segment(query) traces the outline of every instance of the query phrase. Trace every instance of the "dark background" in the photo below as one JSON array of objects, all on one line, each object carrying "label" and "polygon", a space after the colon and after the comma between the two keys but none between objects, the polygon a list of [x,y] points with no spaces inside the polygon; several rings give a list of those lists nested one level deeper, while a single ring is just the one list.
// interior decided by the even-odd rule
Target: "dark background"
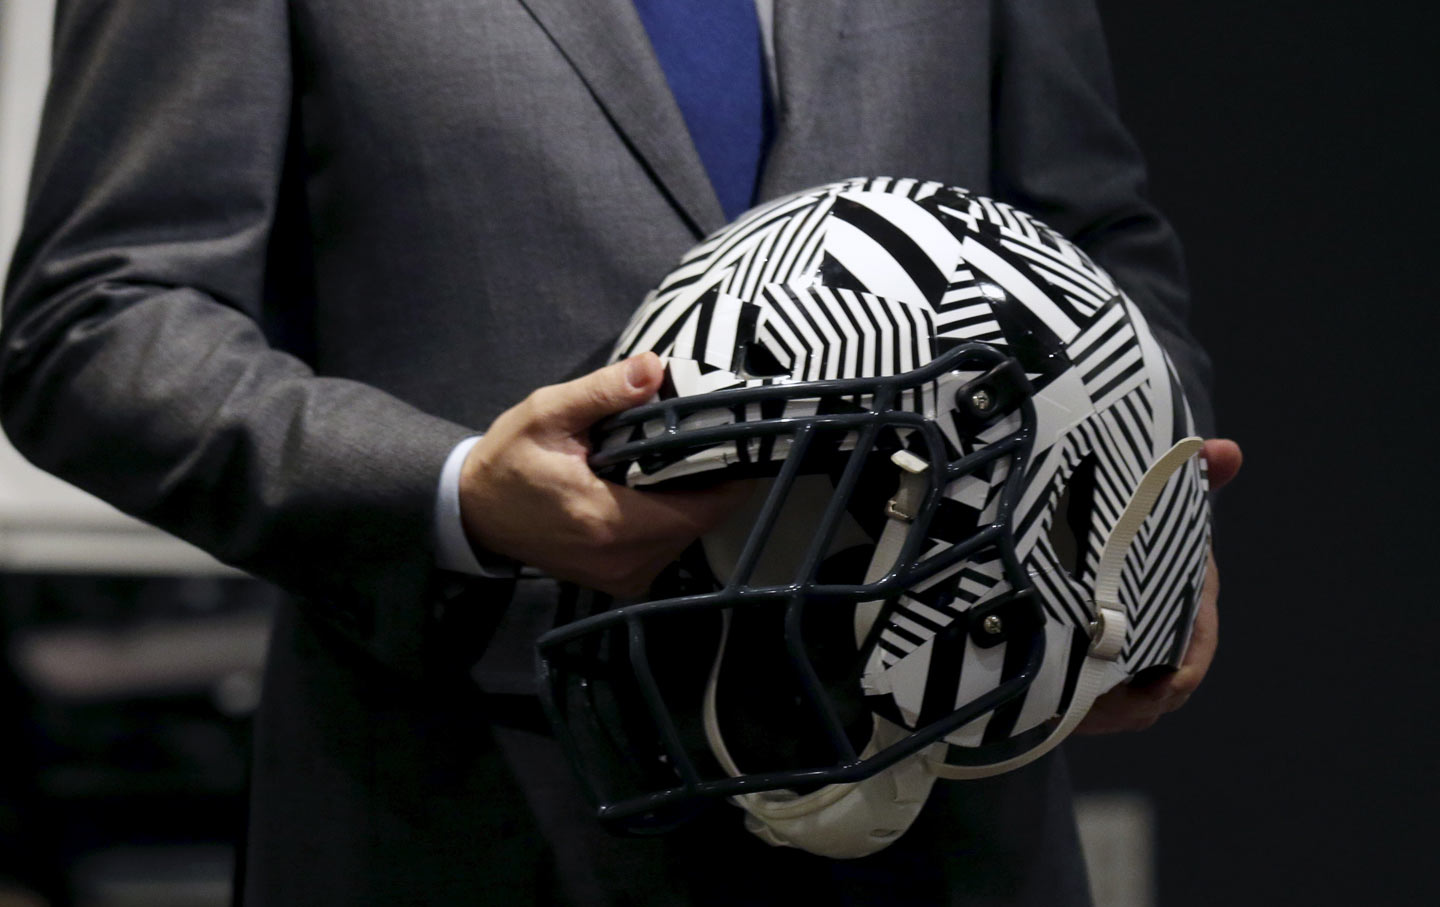
[{"label": "dark background", "polygon": [[1215,358],[1219,431],[1242,442],[1247,464],[1220,499],[1217,534],[1223,584],[1220,650],[1209,679],[1187,708],[1142,736],[1068,743],[1077,784],[1083,789],[1147,788],[1156,800],[1160,901],[1166,907],[1229,904],[1440,904],[1440,875],[1435,872],[1437,743],[1435,488],[1437,317],[1437,87],[1440,83],[1440,11],[1435,4],[1221,0],[1150,3],[1101,0],[1123,112],[1151,162],[1151,192],[1186,242],[1194,289],[1196,330]]}]

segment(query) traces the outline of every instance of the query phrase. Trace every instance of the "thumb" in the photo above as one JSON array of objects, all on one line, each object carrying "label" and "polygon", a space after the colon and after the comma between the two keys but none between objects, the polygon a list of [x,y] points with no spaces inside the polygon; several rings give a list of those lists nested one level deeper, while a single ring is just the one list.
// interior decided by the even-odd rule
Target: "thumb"
[{"label": "thumb", "polygon": [[605,417],[627,410],[650,399],[658,390],[664,371],[659,359],[653,352],[646,352],[597,370],[574,380],[547,388],[543,403],[549,426],[568,434],[581,432]]}]

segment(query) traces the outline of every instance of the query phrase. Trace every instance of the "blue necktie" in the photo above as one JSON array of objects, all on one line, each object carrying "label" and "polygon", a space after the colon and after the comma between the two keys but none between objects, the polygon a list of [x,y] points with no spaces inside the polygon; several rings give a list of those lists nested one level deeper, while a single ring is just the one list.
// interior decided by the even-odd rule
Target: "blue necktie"
[{"label": "blue necktie", "polygon": [[770,103],[765,84],[760,32],[754,0],[633,0],[692,138],[728,220],[750,208],[771,131]]}]

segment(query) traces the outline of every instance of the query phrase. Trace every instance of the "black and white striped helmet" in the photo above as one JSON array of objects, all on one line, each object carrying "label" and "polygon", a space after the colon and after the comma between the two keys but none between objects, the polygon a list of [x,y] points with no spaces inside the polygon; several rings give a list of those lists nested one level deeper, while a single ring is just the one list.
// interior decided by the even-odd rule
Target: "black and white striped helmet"
[{"label": "black and white striped helmet", "polygon": [[1022,211],[942,184],[900,179],[854,179],[795,194],[757,208],[695,247],[643,302],[615,348],[616,359],[653,349],[667,365],[660,398],[603,425],[592,464],[604,476],[646,489],[758,476],[755,502],[670,569],[643,602],[584,602],[539,643],[543,695],[555,725],[604,816],[632,829],[664,826],[703,801],[727,796],[746,809],[749,828],[769,841],[842,858],[877,851],[907,829],[937,778],[973,778],[1009,770],[1040,756],[1066,736],[1100,693],[1147,670],[1176,666],[1186,647],[1204,576],[1209,528],[1203,461],[1179,380],[1136,306],[1080,249]]}]

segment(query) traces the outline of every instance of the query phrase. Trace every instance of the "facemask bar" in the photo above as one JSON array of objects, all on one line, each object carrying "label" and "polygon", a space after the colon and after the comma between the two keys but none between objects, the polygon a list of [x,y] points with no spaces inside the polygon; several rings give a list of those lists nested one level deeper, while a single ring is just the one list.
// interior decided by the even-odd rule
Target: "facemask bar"
[{"label": "facemask bar", "polygon": [[[800,623],[807,600],[821,596],[857,603],[889,599],[981,550],[993,547],[999,552],[1011,592],[971,609],[972,620],[1033,593],[1015,551],[1009,527],[1021,494],[1036,421],[1029,393],[1008,388],[1021,415],[1021,428],[951,462],[941,427],[922,413],[894,409],[903,391],[928,392],[946,372],[979,369],[994,374],[1012,360],[989,344],[967,343],[953,348],[920,369],[902,375],[761,386],[657,402],[627,412],[603,425],[602,431],[615,432],[663,419],[664,435],[630,442],[594,456],[591,463],[598,473],[652,455],[766,436],[791,436],[791,446],[732,573],[719,591],[624,605],[582,618],[544,634],[536,647],[541,698],[559,739],[579,768],[602,818],[622,821],[655,813],[689,800],[808,785],[859,781],[898,762],[1023,692],[1036,677],[1044,654],[1044,633],[1034,633],[1026,666],[1018,675],[964,707],[863,760],[855,750],[806,650]],[[784,607],[784,642],[809,707],[838,759],[832,768],[785,770],[706,780],[686,748],[651,669],[646,642],[647,618],[694,609],[724,609],[767,602]],[[580,750],[560,700],[564,682],[561,647],[583,637],[623,628],[638,689],[679,784],[650,794],[616,800],[580,762]],[[881,578],[866,584],[819,584],[814,578],[881,432],[886,426],[909,430],[921,439],[929,463],[924,498],[896,558]],[[807,451],[819,433],[854,431],[857,437],[815,535],[790,583],[755,588],[749,584],[786,498],[800,473]],[[957,545],[917,563],[946,486],[1001,457],[1010,458],[994,519]],[[785,417],[682,430],[680,420],[693,413],[769,402],[831,397],[872,398],[867,411]],[[883,611],[859,654],[862,665],[884,622]],[[949,401],[935,400],[936,411],[946,413]]]}]

